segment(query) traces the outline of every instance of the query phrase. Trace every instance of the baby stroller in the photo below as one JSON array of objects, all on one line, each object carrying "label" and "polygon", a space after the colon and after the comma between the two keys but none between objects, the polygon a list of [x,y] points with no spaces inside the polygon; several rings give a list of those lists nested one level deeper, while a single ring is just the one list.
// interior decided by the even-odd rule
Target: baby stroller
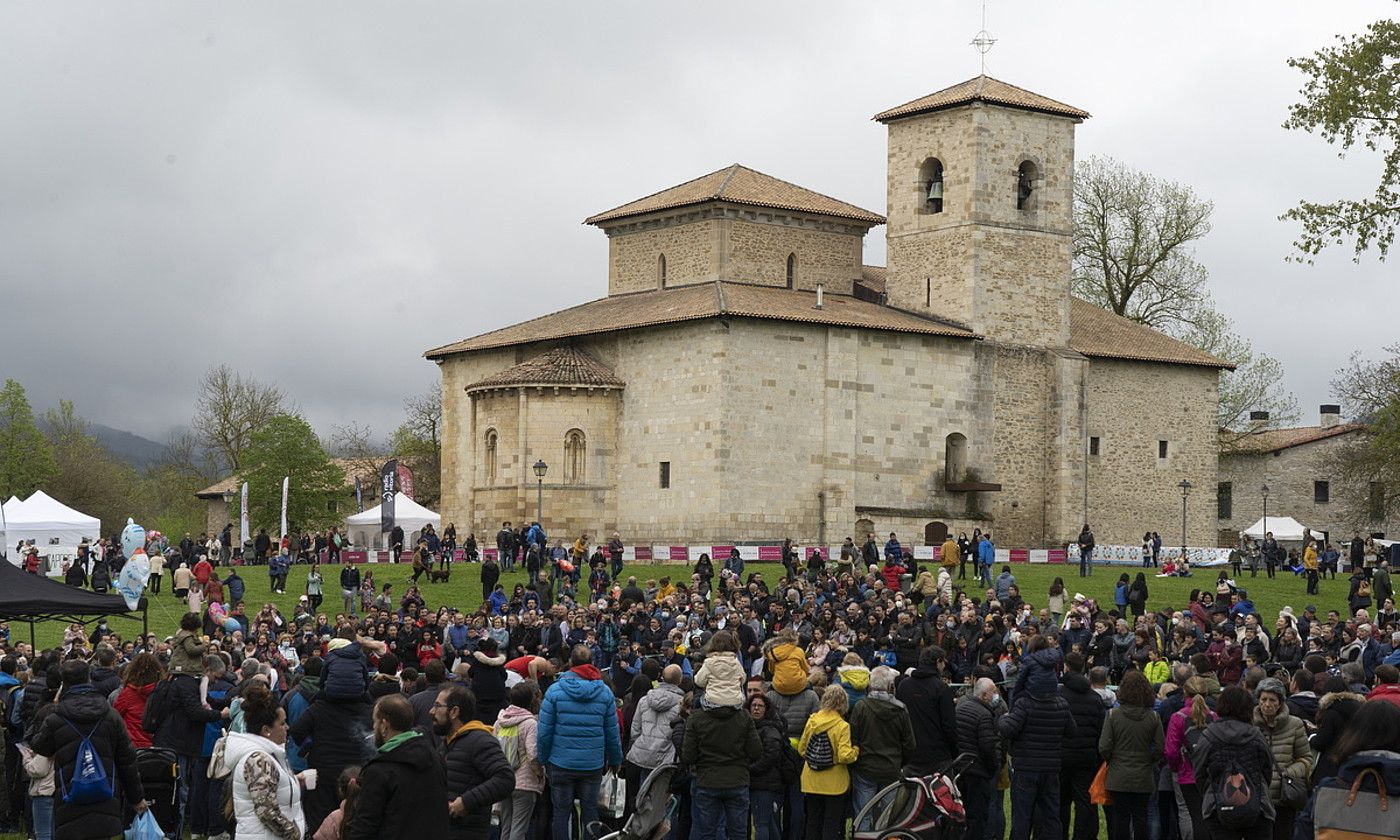
[{"label": "baby stroller", "polygon": [[[156,822],[166,831],[173,832],[179,821],[178,788],[178,757],[174,751],[160,748],[145,748],[136,750],[136,764],[145,794]],[[133,817],[134,813],[128,809],[125,818],[128,825]]]},{"label": "baby stroller", "polygon": [[678,769],[676,764],[657,766],[642,781],[638,789],[634,811],[620,830],[603,835],[601,823],[590,824],[587,836],[602,840],[656,840],[669,832],[669,822],[676,804],[670,793],[672,780]]},{"label": "baby stroller", "polygon": [[973,753],[963,753],[933,774],[925,776],[908,775],[878,792],[856,817],[853,826],[853,840],[961,840],[965,832],[965,809],[956,783],[959,776],[976,761]]}]

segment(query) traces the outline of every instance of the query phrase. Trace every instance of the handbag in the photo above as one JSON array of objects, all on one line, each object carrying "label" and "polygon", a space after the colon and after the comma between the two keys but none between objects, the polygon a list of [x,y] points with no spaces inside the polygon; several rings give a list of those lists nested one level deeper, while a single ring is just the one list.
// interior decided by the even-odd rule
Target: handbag
[{"label": "handbag", "polygon": [[1107,778],[1108,766],[1107,762],[1102,762],[1089,788],[1089,795],[1091,803],[1095,805],[1109,805],[1113,804],[1112,796],[1107,787]]},{"label": "handbag", "polygon": [[1308,803],[1310,796],[1307,781],[1283,773],[1281,778],[1280,797],[1281,803],[1297,811],[1301,811]]},{"label": "handbag", "polygon": [[621,818],[625,810],[626,798],[625,781],[617,774],[609,770],[602,778],[599,789],[598,806],[601,814],[616,819]]}]

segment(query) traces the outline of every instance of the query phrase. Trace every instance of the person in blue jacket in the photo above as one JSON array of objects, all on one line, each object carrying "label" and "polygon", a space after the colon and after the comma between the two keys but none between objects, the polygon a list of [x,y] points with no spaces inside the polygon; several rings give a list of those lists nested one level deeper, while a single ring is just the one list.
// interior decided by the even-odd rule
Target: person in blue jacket
[{"label": "person in blue jacket", "polygon": [[977,549],[978,563],[982,586],[991,588],[992,584],[991,570],[995,560],[995,549],[991,533],[989,532],[983,535]]},{"label": "person in blue jacket", "polygon": [[577,799],[581,807],[580,824],[586,826],[598,820],[598,798],[602,775],[606,769],[618,770],[623,762],[616,699],[593,663],[593,652],[587,645],[575,645],[570,652],[570,669],[558,678],[545,694],[539,713],[536,736],[538,761],[548,769],[553,812],[551,837],[570,838],[570,819]]}]

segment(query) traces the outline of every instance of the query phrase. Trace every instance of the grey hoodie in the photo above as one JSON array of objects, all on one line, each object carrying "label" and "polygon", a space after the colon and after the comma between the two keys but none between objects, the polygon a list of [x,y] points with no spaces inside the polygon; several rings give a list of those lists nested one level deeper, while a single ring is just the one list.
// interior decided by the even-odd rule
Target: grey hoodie
[{"label": "grey hoodie", "polygon": [[680,687],[662,682],[652,689],[639,701],[632,720],[631,733],[632,742],[626,756],[628,761],[642,768],[651,769],[674,762],[675,750],[671,737],[671,724],[678,716],[684,695]]}]

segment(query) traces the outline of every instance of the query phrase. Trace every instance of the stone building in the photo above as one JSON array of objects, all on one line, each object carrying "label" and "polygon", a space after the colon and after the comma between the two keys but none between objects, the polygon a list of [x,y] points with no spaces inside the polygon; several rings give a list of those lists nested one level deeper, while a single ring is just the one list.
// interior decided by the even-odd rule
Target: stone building
[{"label": "stone building", "polygon": [[[906,543],[940,542],[947,531],[993,530],[1001,547],[1052,547],[1073,539],[1087,516],[1101,541],[1137,542],[1143,531],[1179,524],[1182,479],[1197,487],[1188,511],[1189,538],[1197,546],[1215,541],[1216,433],[1214,422],[1220,360],[1070,296],[1071,208],[1075,129],[1087,112],[983,75],[876,115],[888,131],[888,218],[736,164],[588,218],[609,237],[607,297],[431,350],[424,354],[441,367],[444,412],[442,517],[489,532],[502,520],[532,519],[540,495],[547,529],[556,534],[621,532],[631,542],[838,542],[846,535],[896,531]],[[863,237],[885,223],[889,266],[862,266]],[[539,459],[549,466],[543,482],[531,470]]]},{"label": "stone building", "polygon": [[[1382,488],[1372,483],[1353,485],[1340,475],[1337,458],[1345,448],[1358,444],[1367,430],[1364,424],[1342,422],[1338,404],[1321,404],[1319,425],[1258,431],[1228,442],[1219,459],[1218,512],[1221,545],[1234,545],[1240,532],[1265,516],[1263,487],[1268,486],[1268,515],[1291,517],[1336,541],[1350,539],[1353,534],[1377,533],[1392,539],[1400,532],[1400,523],[1386,517]],[[1251,419],[1257,423],[1268,422],[1267,412],[1254,412]]]}]

